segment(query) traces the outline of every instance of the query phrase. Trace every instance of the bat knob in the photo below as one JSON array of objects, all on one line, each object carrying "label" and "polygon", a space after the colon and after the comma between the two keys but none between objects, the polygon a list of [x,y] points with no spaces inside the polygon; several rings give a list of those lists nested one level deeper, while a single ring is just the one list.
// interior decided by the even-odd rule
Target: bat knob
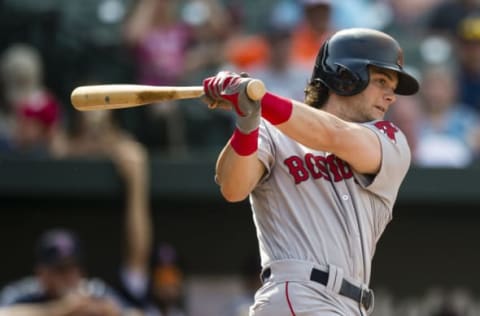
[{"label": "bat knob", "polygon": [[248,82],[246,89],[246,92],[249,98],[254,101],[257,101],[262,99],[266,92],[266,88],[264,84],[261,80],[255,79],[253,79]]}]

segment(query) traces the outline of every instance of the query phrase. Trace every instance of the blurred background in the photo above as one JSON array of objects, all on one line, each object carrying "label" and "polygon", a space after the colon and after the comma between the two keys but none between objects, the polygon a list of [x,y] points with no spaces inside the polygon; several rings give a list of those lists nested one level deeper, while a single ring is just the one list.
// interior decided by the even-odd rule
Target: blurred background
[{"label": "blurred background", "polygon": [[[248,202],[229,204],[222,199],[213,180],[215,159],[233,129],[233,117],[227,112],[210,110],[198,100],[177,101],[108,112],[76,112],[70,104],[70,93],[76,86],[89,84],[130,83],[161,85],[201,85],[202,79],[221,70],[244,71],[264,81],[269,90],[301,101],[320,45],[333,31],[347,27],[370,27],[392,34],[403,47],[406,67],[421,81],[421,90],[416,96],[400,97],[387,116],[406,133],[412,152],[412,167],[399,194],[392,221],[378,245],[374,260],[372,286],[377,292],[375,315],[480,315],[480,257],[478,251],[480,216],[480,4],[478,0],[153,0],[0,0],[0,249],[3,253],[0,274],[0,304],[7,304],[19,281],[33,274],[38,260],[35,245],[41,233],[58,227],[74,231],[82,241],[84,256],[82,264],[89,277],[99,277],[114,288],[122,288],[121,272],[124,267],[148,261],[148,278],[179,285],[179,305],[185,315],[243,315],[258,281],[259,266],[255,234]],[[146,258],[166,244],[173,250],[177,272],[154,273],[158,262]],[[140,255],[131,249],[143,249]]]}]

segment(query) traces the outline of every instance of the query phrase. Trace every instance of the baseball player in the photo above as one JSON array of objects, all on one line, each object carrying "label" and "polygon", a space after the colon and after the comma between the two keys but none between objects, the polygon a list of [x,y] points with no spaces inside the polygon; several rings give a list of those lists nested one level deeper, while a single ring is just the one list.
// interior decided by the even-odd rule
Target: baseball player
[{"label": "baseball player", "polygon": [[396,99],[396,94],[411,95],[419,90],[419,83],[403,69],[402,51],[397,41],[385,33],[368,29],[346,29],[333,34],[320,49],[311,78],[306,88],[305,104],[268,93],[258,102],[249,101],[244,90],[250,79],[225,71],[204,80],[205,100],[212,106],[231,106],[236,112],[236,130],[218,157],[216,168],[216,179],[225,198],[231,202],[243,200],[249,195],[258,238],[261,257],[263,285],[257,292],[249,314],[254,316],[273,315],[366,315],[372,312],[374,301],[373,291],[369,289],[371,263],[377,242],[392,216],[392,209],[401,183],[410,164],[411,155],[405,136],[393,123],[384,120],[384,115]]}]

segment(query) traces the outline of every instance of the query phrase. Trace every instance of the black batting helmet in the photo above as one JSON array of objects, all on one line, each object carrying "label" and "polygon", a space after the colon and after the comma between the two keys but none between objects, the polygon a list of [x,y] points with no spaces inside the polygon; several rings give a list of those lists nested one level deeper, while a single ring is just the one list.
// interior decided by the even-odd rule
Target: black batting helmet
[{"label": "black batting helmet", "polygon": [[322,46],[317,57],[311,79],[312,82],[319,80],[330,89],[336,93],[343,96],[350,96],[359,93],[365,89],[369,82],[368,64],[382,68],[397,71],[399,81],[397,87],[394,92],[401,95],[409,95],[414,94],[419,90],[419,85],[416,79],[406,72],[403,68],[403,53],[401,48],[397,41],[390,36],[382,32],[376,30],[359,28],[353,28],[340,31],[331,36]]}]

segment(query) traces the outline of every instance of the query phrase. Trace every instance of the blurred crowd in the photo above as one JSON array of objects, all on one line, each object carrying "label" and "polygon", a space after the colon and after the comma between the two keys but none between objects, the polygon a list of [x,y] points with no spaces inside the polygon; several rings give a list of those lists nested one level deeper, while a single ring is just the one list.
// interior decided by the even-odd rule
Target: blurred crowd
[{"label": "blurred crowd", "polygon": [[[78,85],[112,83],[133,83],[153,85],[200,85],[203,79],[221,70],[243,71],[264,81],[270,91],[302,101],[318,48],[333,31],[346,27],[368,27],[383,30],[397,38],[403,47],[406,65],[421,82],[421,92],[415,96],[400,97],[388,117],[406,133],[413,153],[413,164],[422,167],[466,167],[478,161],[480,150],[479,116],[480,111],[480,3],[476,0],[346,0],[342,1],[320,0],[245,1],[233,0],[112,0],[73,2],[51,1],[41,3],[24,1],[0,1],[2,26],[0,52],[0,152],[4,154],[64,157],[95,147],[96,135],[113,123],[104,121],[104,114],[85,115],[74,110],[69,101],[70,92]],[[171,155],[188,155],[193,152],[216,152],[230,135],[233,122],[230,112],[208,110],[198,99],[158,103],[149,106],[113,111],[112,121],[121,129],[145,145],[150,152]]]},{"label": "blurred crowd", "polygon": [[[480,162],[480,0],[272,0],[267,1],[217,0],[107,0],[53,1],[2,0],[0,6],[0,155],[61,158],[102,156],[112,160],[128,189],[125,204],[125,259],[119,267],[118,286],[112,287],[84,271],[81,244],[74,233],[64,228],[53,229],[40,236],[36,248],[33,275],[4,286],[0,293],[0,304],[9,310],[0,309],[1,315],[74,315],[176,315],[196,315],[184,305],[183,273],[175,248],[168,244],[154,245],[148,199],[148,160],[151,154],[181,156],[201,152],[217,154],[233,130],[233,118],[229,112],[209,109],[198,100],[171,101],[142,107],[111,111],[77,112],[70,105],[70,92],[78,85],[113,83],[133,83],[153,85],[201,85],[202,79],[221,70],[243,71],[264,81],[270,91],[301,101],[319,48],[332,31],[347,27],[368,27],[382,30],[394,36],[403,45],[406,64],[422,84],[419,95],[398,98],[388,117],[405,132],[412,150],[413,164],[419,167],[465,167]],[[466,291],[433,289],[423,297],[399,300],[384,290],[377,294],[375,315],[467,316],[480,314],[479,301]],[[255,262],[246,269],[245,295],[232,299],[232,306],[226,316],[243,316],[258,282],[259,266]],[[31,303],[47,303],[33,312]]]},{"label": "blurred crowd", "polygon": [[[75,150],[70,153],[76,155],[102,155],[112,161],[124,189],[122,234],[117,239],[121,241],[122,259],[114,269],[117,280],[107,283],[101,276],[91,275],[88,270],[86,256],[90,251],[84,247],[83,239],[71,227],[45,227],[32,247],[33,259],[31,273],[17,280],[10,280],[0,285],[0,315],[5,316],[174,316],[184,316],[184,270],[182,260],[174,245],[155,236],[153,215],[150,204],[149,155],[144,146],[110,122],[109,112],[95,112],[92,117],[86,116],[82,118],[82,124],[86,126],[92,122],[101,122],[102,130],[75,139]],[[87,137],[97,137],[99,143],[86,142]]]},{"label": "blurred crowd", "polygon": [[467,290],[463,288],[456,288],[448,289],[436,287],[431,287],[424,292],[417,296],[401,298],[396,297],[387,290],[382,289],[375,291],[375,309],[372,316],[398,316],[402,315],[409,316],[471,316],[480,314],[480,305],[478,299]]}]

